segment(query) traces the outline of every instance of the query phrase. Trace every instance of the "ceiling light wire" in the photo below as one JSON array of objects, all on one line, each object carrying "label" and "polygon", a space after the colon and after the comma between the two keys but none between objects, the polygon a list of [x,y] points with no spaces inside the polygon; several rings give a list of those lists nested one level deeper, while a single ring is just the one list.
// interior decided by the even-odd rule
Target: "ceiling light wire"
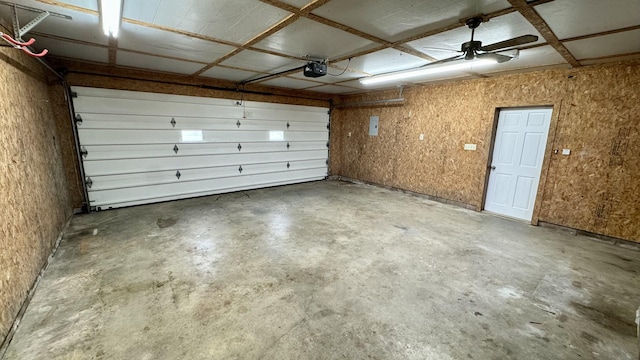
[{"label": "ceiling light wire", "polygon": [[348,69],[349,66],[352,59],[351,56],[348,60],[348,62],[346,66],[343,71],[339,74],[332,74],[327,72],[328,75],[335,76],[340,76],[344,74]]}]

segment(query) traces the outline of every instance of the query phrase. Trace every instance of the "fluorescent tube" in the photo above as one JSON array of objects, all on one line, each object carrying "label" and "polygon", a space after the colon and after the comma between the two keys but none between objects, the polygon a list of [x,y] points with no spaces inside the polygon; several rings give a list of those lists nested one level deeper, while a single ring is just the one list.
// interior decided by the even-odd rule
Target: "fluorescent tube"
[{"label": "fluorescent tube", "polygon": [[440,66],[426,66],[411,70],[382,74],[360,79],[360,83],[367,85],[405,79],[425,75],[458,70],[463,70],[478,66],[497,63],[497,60],[492,58],[482,58],[484,59],[468,60],[461,60],[458,62],[447,64]]},{"label": "fluorescent tube", "polygon": [[105,36],[111,36],[115,38],[118,36],[119,29],[120,25],[122,8],[122,0],[100,0],[100,11],[102,19],[102,25]]}]

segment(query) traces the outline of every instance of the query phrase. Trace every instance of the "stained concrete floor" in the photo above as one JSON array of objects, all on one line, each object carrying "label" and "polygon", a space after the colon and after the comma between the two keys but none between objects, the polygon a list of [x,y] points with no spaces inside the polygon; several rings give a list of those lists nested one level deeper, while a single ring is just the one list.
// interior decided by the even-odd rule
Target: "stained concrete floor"
[{"label": "stained concrete floor", "polygon": [[640,252],[556,230],[533,226],[376,187],[328,181],[222,195],[109,211],[75,217],[52,263],[42,281],[6,354],[6,359],[494,359],[634,359],[637,355],[634,319],[640,300]]}]

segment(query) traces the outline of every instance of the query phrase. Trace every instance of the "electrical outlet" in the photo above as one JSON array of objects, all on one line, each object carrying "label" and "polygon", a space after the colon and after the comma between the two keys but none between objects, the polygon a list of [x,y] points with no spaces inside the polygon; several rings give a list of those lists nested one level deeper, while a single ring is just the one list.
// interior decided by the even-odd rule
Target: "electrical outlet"
[{"label": "electrical outlet", "polygon": [[562,151],[562,155],[569,155],[571,154],[571,150],[569,149],[563,149]]},{"label": "electrical outlet", "polygon": [[420,134],[419,136],[419,140],[423,141],[424,139],[424,134]]},{"label": "electrical outlet", "polygon": [[477,145],[475,144],[465,144],[464,146],[464,150],[473,151],[475,151],[477,149]]}]

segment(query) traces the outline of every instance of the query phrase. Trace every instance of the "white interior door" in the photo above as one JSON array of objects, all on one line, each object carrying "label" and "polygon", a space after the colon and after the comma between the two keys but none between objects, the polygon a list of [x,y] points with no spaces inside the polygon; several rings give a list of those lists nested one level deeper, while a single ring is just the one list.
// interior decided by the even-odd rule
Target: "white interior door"
[{"label": "white interior door", "polygon": [[531,220],[545,151],[552,110],[551,108],[535,108],[531,109],[505,109],[500,111],[499,115],[485,204],[485,210],[506,216],[526,220]]},{"label": "white interior door", "polygon": [[73,87],[78,96],[74,100],[78,131],[90,205],[98,210],[250,189],[324,179],[327,175],[329,108],[244,101],[239,107],[234,100],[79,87]]}]

